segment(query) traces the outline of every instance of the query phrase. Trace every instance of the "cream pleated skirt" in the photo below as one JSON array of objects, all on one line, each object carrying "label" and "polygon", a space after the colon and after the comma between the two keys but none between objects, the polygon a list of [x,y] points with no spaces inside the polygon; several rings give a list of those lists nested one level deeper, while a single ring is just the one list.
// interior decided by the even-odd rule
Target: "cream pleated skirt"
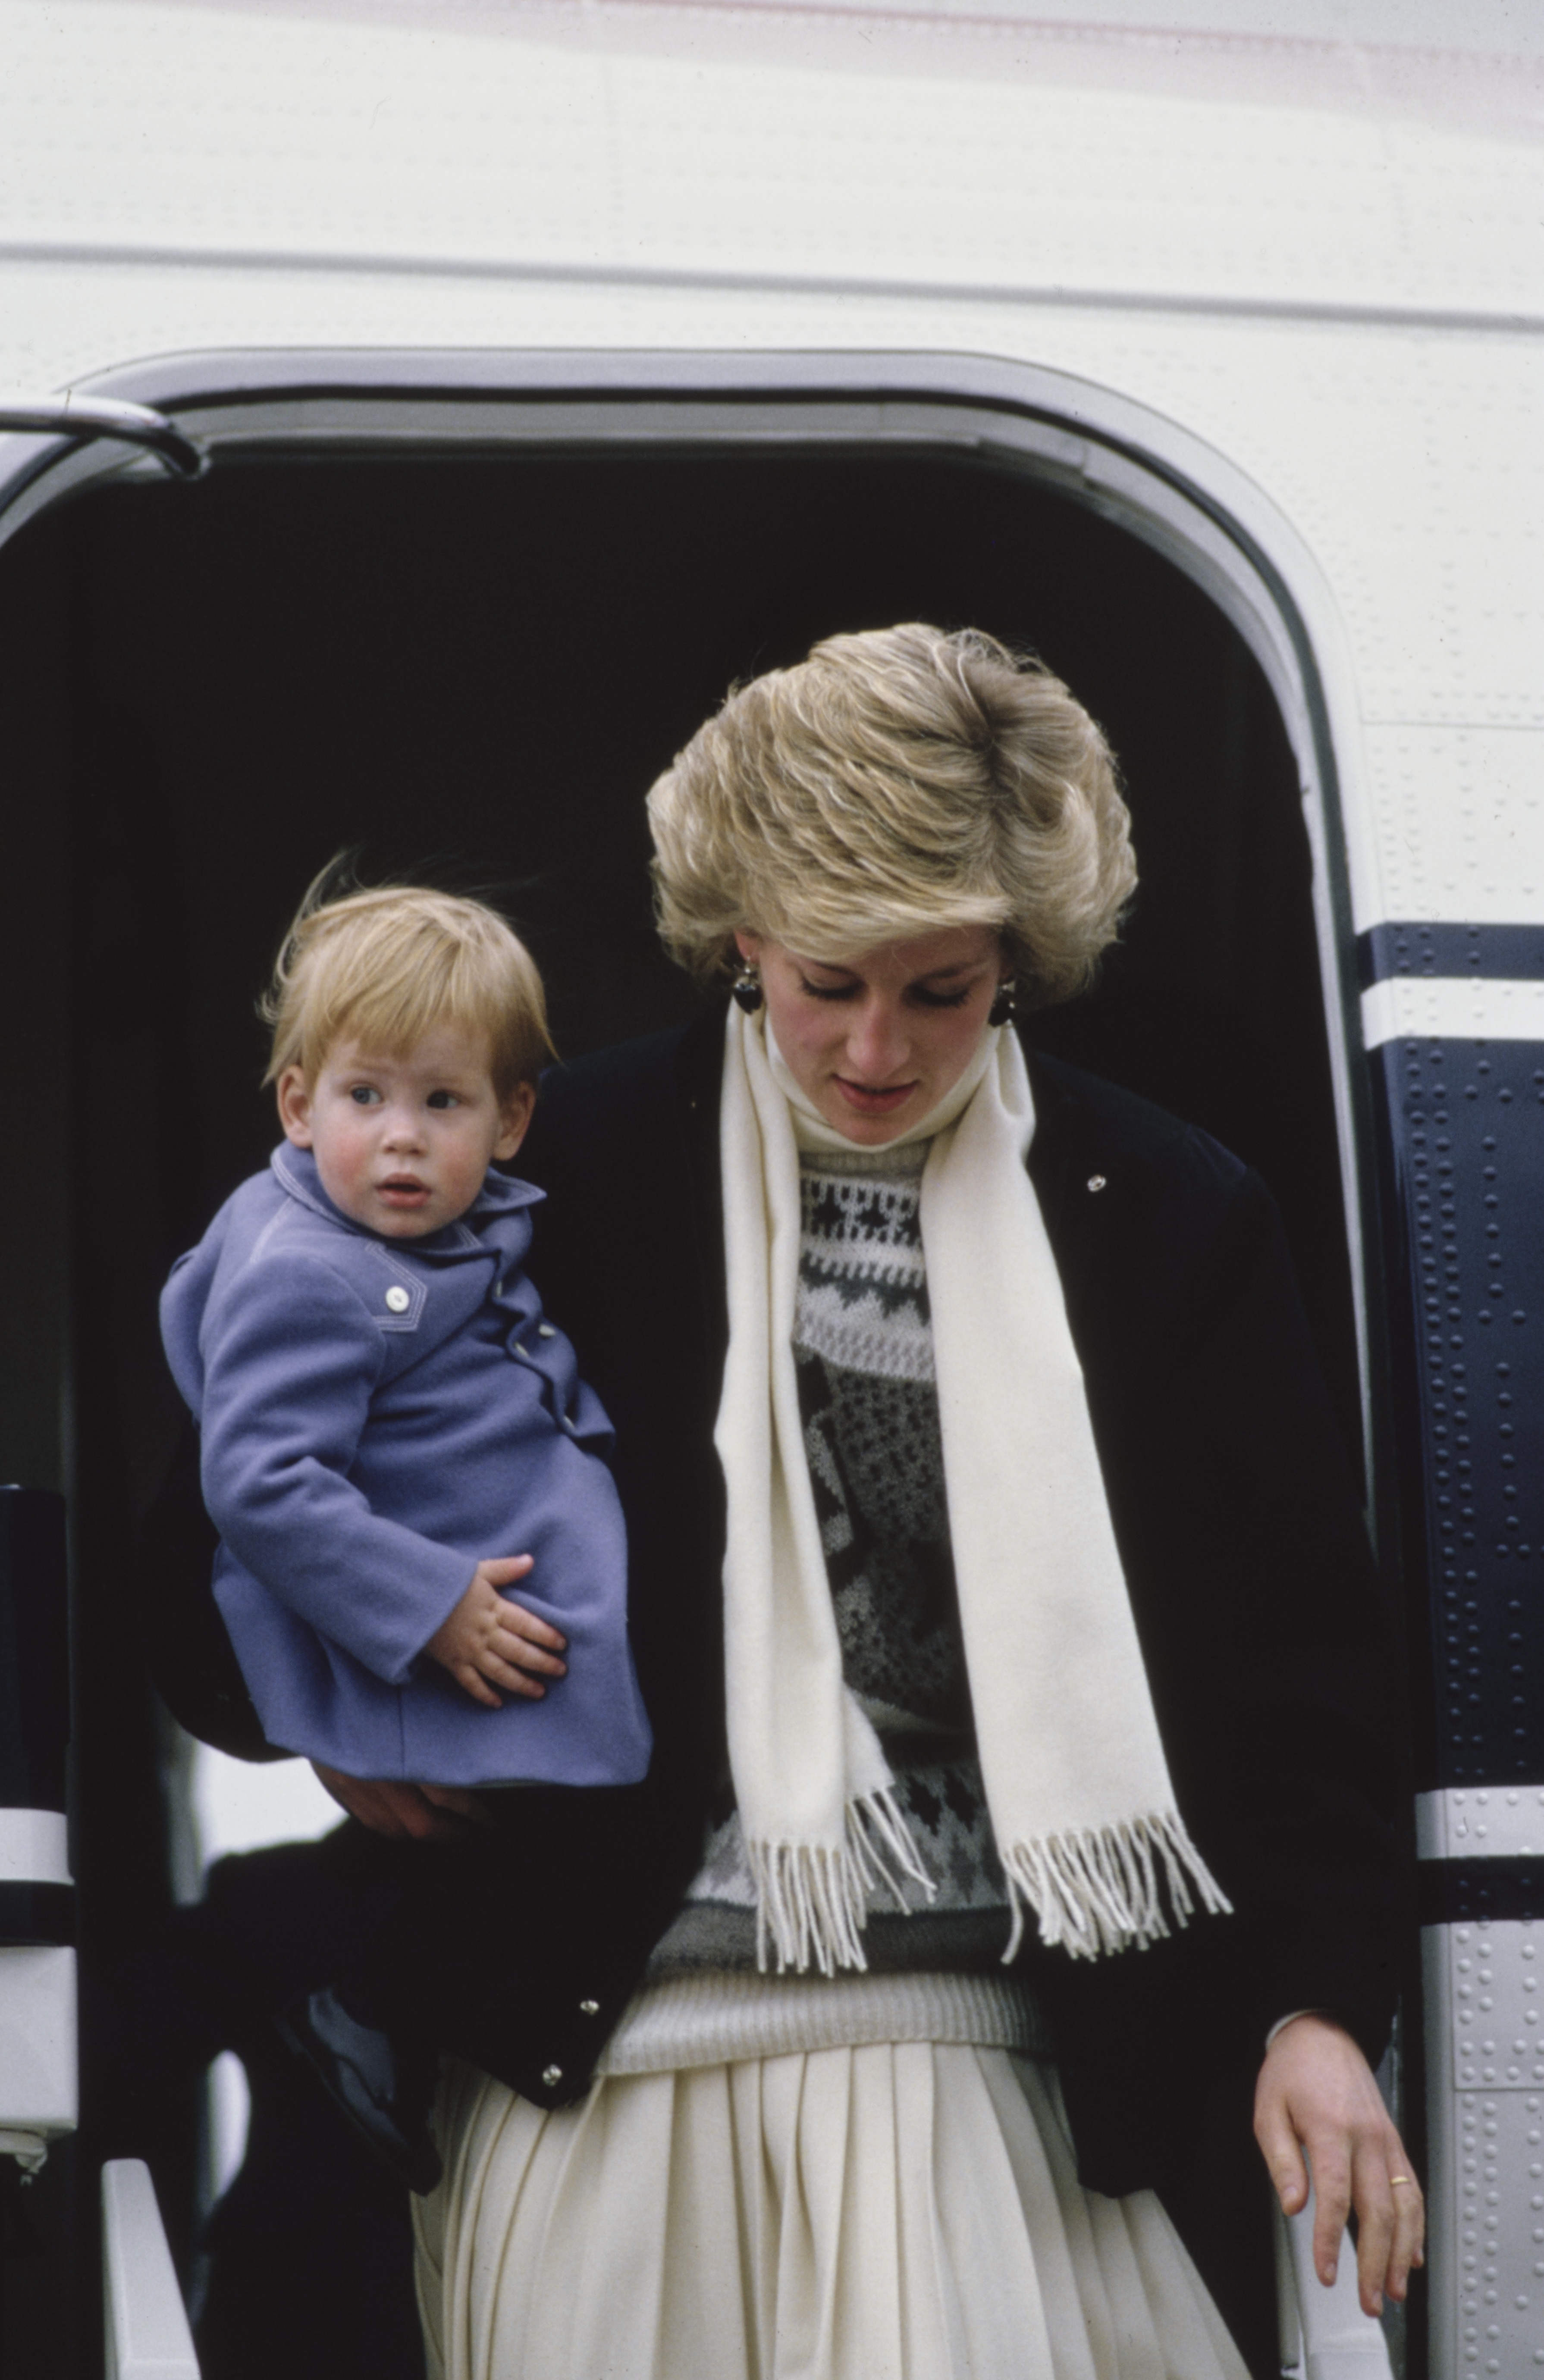
[{"label": "cream pleated skirt", "polygon": [[419,2301],[432,2380],[1248,2380],[1246,2369],[1162,2208],[1150,2192],[1108,2201],[1079,2187],[1051,2070],[1003,2049],[904,2042],[804,2052],[674,2071],[603,2077],[577,2107],[547,2114],[468,2067],[448,2068],[436,2115],[446,2175],[433,2196],[415,2203]]}]

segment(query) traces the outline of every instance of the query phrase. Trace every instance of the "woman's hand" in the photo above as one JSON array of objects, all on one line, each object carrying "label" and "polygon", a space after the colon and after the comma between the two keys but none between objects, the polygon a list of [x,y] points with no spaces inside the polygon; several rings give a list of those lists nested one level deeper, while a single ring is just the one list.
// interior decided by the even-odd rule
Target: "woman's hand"
[{"label": "woman's hand", "polygon": [[1377,2314],[1386,2296],[1403,2301],[1410,2268],[1423,2263],[1424,2204],[1408,2156],[1385,2108],[1368,2061],[1349,2034],[1328,2018],[1310,2013],[1296,2016],[1274,2036],[1257,2082],[1255,2131],[1283,2210],[1290,2216],[1299,2211],[1307,2198],[1307,2150],[1315,2190],[1314,2259],[1319,2280],[1328,2288],[1334,2280],[1342,2236],[1350,2212],[1356,2215],[1359,2297],[1364,2313]]},{"label": "woman's hand", "polygon": [[491,1822],[472,1793],[460,1789],[381,1779],[358,1779],[314,1761],[310,1764],[322,1785],[341,1807],[371,1831],[391,1840],[456,1840]]},{"label": "woman's hand", "polygon": [[491,1708],[502,1706],[498,1688],[537,1700],[546,1694],[539,1675],[564,1676],[566,1665],[557,1657],[565,1647],[565,1640],[557,1631],[499,1591],[532,1570],[531,1556],[481,1560],[477,1566],[471,1585],[422,1649],[443,1665],[468,1695]]}]

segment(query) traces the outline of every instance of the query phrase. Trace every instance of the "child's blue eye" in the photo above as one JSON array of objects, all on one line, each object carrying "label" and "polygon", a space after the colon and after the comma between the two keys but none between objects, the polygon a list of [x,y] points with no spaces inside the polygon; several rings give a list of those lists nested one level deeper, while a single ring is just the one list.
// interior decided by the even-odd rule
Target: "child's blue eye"
[{"label": "child's blue eye", "polygon": [[356,1085],[350,1088],[349,1097],[353,1102],[362,1107],[373,1104],[380,1096],[373,1087],[366,1085]]},{"label": "child's blue eye", "polygon": [[427,1104],[432,1110],[445,1110],[460,1104],[459,1096],[444,1090],[435,1090],[429,1095]]}]

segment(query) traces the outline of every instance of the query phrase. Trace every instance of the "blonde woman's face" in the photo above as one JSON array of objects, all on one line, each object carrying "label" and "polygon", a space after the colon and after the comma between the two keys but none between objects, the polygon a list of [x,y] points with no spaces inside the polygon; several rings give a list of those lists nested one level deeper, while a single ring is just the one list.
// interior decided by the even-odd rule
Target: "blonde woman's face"
[{"label": "blonde woman's face", "polygon": [[882,946],[845,959],[796,953],[780,943],[748,933],[736,936],[741,955],[759,966],[772,1030],[790,1072],[824,1121],[858,1147],[882,1147],[921,1121],[957,1082],[977,1050],[998,985],[1009,973],[996,935],[987,928],[956,928]]}]

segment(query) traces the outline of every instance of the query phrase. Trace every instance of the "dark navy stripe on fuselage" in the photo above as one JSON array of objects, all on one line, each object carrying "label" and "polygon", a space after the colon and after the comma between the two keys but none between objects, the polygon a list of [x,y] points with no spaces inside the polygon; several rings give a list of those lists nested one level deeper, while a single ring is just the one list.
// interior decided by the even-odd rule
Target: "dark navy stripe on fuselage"
[{"label": "dark navy stripe on fuselage", "polygon": [[1368,1053],[1381,1113],[1380,1149],[1395,1226],[1388,1279],[1395,1302],[1393,1352],[1402,1380],[1397,1404],[1407,1545],[1424,1548],[1425,1599],[1432,1694],[1420,1763],[1422,1786],[1509,1785],[1544,1776],[1544,1232],[1539,1229],[1541,1169],[1544,1165],[1544,1043],[1399,1037]]},{"label": "dark navy stripe on fuselage", "polygon": [[1418,1873],[1417,1894],[1419,1923],[1429,1925],[1493,1921],[1531,1920],[1544,1916],[1544,1860],[1523,1857],[1468,1861],[1422,1861]]},{"label": "dark navy stripe on fuselage", "polygon": [[1359,988],[1402,976],[1512,980],[1544,980],[1544,924],[1467,925],[1459,923],[1388,921],[1373,927],[1356,938]]},{"label": "dark navy stripe on fuselage", "polygon": [[0,1882],[0,1946],[72,1946],[76,1938],[76,1894],[72,1885],[22,1881]]}]

